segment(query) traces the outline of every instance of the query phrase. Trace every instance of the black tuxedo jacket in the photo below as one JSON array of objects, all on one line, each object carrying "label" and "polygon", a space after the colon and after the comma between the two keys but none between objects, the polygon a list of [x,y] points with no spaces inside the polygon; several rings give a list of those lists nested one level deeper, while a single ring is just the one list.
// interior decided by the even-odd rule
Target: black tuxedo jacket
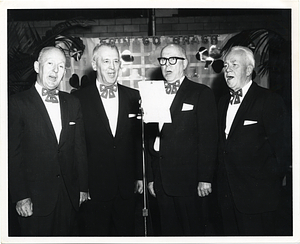
[{"label": "black tuxedo jacket", "polygon": [[134,181],[137,179],[142,179],[141,170],[142,166],[141,125],[141,120],[137,118],[139,111],[139,101],[140,99],[138,91],[118,84],[119,104],[119,111],[115,138],[112,134],[104,107],[97,88],[94,84],[74,93],[80,100],[82,107],[86,138],[88,158],[89,176],[89,190],[92,200],[99,201],[104,201],[113,199],[119,192],[123,198],[128,198],[133,196],[134,188]]},{"label": "black tuxedo jacket", "polygon": [[253,82],[242,102],[236,115],[227,139],[225,138],[226,116],[230,97],[229,93],[219,100],[219,132],[220,136],[219,153],[219,175],[220,179],[219,190],[219,194],[225,194],[222,187],[222,177],[227,177],[235,205],[240,212],[252,214],[275,210],[278,203],[282,177],[290,160],[290,143],[288,138],[289,134],[286,113],[283,101],[280,96],[266,89],[259,86]]},{"label": "black tuxedo jacket", "polygon": [[11,96],[9,103],[9,157],[8,161],[9,165],[9,191],[14,202],[27,198],[31,198],[33,205],[33,213],[37,216],[43,216],[49,214],[55,207],[58,197],[60,186],[63,181],[66,187],[71,201],[75,209],[79,210],[79,194],[81,190],[87,192],[88,188],[87,183],[87,161],[83,123],[79,100],[66,93],[59,91],[59,98],[61,111],[62,129],[59,144],[58,142],[49,116],[41,98],[34,86],[28,90]]},{"label": "black tuxedo jacket", "polygon": [[[151,163],[148,168],[148,182],[152,181],[157,182],[159,176],[161,179],[162,186],[167,194],[171,196],[185,196],[194,195],[197,191],[198,182],[212,182],[213,173],[216,162],[217,152],[217,136],[218,132],[217,125],[217,109],[212,91],[207,86],[193,82],[185,78],[176,94],[170,109],[172,123],[165,123],[159,133],[157,123],[150,123],[146,125],[146,135]],[[160,135],[160,148],[159,152],[155,151],[153,147],[155,137]]]}]

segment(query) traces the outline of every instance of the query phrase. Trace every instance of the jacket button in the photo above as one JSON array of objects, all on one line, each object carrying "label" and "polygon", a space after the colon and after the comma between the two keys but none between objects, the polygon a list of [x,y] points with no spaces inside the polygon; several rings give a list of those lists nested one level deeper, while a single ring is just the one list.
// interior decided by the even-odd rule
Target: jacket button
[{"label": "jacket button", "polygon": [[58,178],[60,178],[60,174],[59,174],[55,176]]}]

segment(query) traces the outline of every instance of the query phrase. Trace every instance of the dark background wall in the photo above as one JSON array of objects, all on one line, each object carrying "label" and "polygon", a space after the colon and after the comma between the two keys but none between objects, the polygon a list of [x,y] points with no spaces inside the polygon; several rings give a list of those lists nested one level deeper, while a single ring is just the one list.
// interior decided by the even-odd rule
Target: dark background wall
[{"label": "dark background wall", "polygon": [[[263,28],[275,31],[287,40],[291,40],[291,9],[155,9],[156,35],[160,35],[217,34],[234,33],[242,30]],[[68,19],[82,17],[86,19],[94,19],[91,23],[91,28],[82,29],[82,28],[72,30],[70,34],[82,37],[105,37],[128,36],[145,36],[149,35],[149,25],[151,24],[153,9],[33,9],[12,9],[8,11],[8,21],[28,22],[31,26],[35,27],[39,34],[43,36],[45,32],[58,23]]]},{"label": "dark background wall", "polygon": [[[27,23],[36,30],[41,37],[49,30],[57,24],[73,18],[91,19],[87,28],[76,28],[69,30],[67,34],[80,37],[98,38],[115,37],[140,37],[153,35],[153,27],[152,23],[155,19],[155,35],[160,36],[185,35],[201,35],[220,34],[237,33],[244,30],[257,29],[266,29],[275,32],[281,36],[290,44],[291,42],[292,8],[278,9],[247,9],[243,8],[239,9],[205,9],[195,8],[185,9],[181,8],[177,9],[164,9],[160,8],[154,9],[100,9],[7,9],[8,22],[22,22],[26,29]],[[271,83],[270,88],[274,90],[280,90],[287,101],[288,106],[290,107],[290,70],[285,69],[284,77],[280,76],[275,72],[277,69],[270,74]],[[291,57],[289,47],[287,47],[288,52],[281,50],[271,50],[275,52],[288,53],[284,63],[290,62]],[[283,64],[279,62],[279,67]]]}]

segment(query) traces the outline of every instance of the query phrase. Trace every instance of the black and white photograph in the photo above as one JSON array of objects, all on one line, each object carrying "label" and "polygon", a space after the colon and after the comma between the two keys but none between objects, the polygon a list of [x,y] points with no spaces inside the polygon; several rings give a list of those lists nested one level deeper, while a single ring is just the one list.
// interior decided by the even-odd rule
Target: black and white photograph
[{"label": "black and white photograph", "polygon": [[2,243],[300,243],[299,160],[299,105],[299,1],[223,1],[167,1],[163,3],[149,0],[100,2],[92,1],[34,1],[6,0],[0,2],[2,35],[1,40],[0,79],[2,83],[0,108],[1,168],[0,234]]}]

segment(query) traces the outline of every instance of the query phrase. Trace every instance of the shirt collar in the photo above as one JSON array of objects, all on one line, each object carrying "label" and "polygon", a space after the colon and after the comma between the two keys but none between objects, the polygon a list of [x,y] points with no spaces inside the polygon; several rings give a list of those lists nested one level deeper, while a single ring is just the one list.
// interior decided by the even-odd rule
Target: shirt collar
[{"label": "shirt collar", "polygon": [[[99,89],[100,85],[105,85],[102,83],[97,79],[96,80],[96,84]],[[114,85],[114,84],[117,85],[118,83],[119,82],[114,82],[116,83],[110,85]]]},{"label": "shirt collar", "polygon": [[[179,80],[180,81],[180,84],[182,83],[185,77],[185,76],[182,76]],[[175,83],[177,80],[175,81],[170,83],[171,84]],[[169,83],[169,82],[168,83]]]},{"label": "shirt collar", "polygon": [[242,89],[243,96],[242,99],[242,101],[248,91],[252,83],[252,80],[250,80]]},{"label": "shirt collar", "polygon": [[[96,86],[98,90],[99,94],[101,94],[100,87],[100,85],[105,85],[102,83],[97,79],[96,80]],[[119,88],[118,88],[115,93],[116,94],[118,94]],[[118,86],[118,82],[113,83]],[[102,96],[100,96],[101,98],[102,100]],[[117,96],[116,97],[117,99]]]},{"label": "shirt collar", "polygon": [[42,88],[43,88],[37,81],[35,84],[36,91],[37,90],[40,95],[41,97],[42,95]]},{"label": "shirt collar", "polygon": [[[47,97],[43,96],[42,95],[42,89],[45,87],[43,87],[37,82],[35,82],[35,87],[37,91],[41,98],[42,98],[43,102],[45,102],[45,98]],[[59,100],[59,96],[57,96],[58,102]],[[51,104],[57,104],[55,103],[48,103]]]},{"label": "shirt collar", "polygon": [[229,106],[237,106],[239,107],[243,100],[246,95],[246,94],[248,91],[252,83],[252,80],[250,80],[242,89],[241,87],[242,93],[243,94],[240,98],[240,103],[236,104],[232,103],[233,104],[229,103]]}]

